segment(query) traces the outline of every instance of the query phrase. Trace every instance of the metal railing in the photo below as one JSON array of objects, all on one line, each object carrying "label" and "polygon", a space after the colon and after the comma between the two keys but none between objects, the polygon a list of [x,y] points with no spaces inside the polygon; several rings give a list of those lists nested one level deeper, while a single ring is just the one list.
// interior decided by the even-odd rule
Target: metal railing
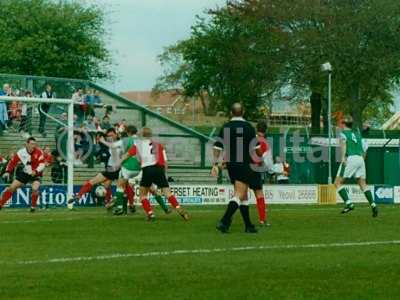
[{"label": "metal railing", "polygon": [[[79,87],[87,89],[94,89],[99,91],[104,104],[111,105],[116,111],[111,114],[113,123],[114,122],[126,119],[129,124],[135,124],[138,128],[147,127],[151,127],[155,133],[156,137],[167,146],[171,168],[206,168],[212,163],[207,160],[206,154],[207,148],[210,138],[190,128],[157,113],[137,103],[127,99],[104,88],[95,83],[85,80],[49,77],[0,74],[0,84],[9,83],[14,89],[32,91],[33,95],[39,96],[44,89],[46,84],[52,85],[53,89],[56,93],[58,98],[70,98],[74,91]],[[99,117],[103,116],[103,105],[98,105],[94,107],[96,113]],[[46,114],[49,118],[56,119],[60,112],[51,111]],[[75,106],[75,114],[80,112]]]}]

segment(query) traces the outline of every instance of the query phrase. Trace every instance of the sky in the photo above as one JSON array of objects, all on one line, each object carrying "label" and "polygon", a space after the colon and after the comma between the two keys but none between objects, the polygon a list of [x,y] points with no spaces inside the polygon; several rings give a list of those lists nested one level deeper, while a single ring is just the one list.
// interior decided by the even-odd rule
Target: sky
[{"label": "sky", "polygon": [[190,28],[195,22],[196,15],[203,15],[205,9],[224,5],[226,0],[96,0],[94,1],[106,6],[108,13],[107,29],[110,33],[110,39],[109,48],[112,53],[115,65],[113,69],[116,79],[112,82],[101,83],[106,87],[116,92],[129,91],[138,91],[151,90],[155,83],[158,76],[162,73],[162,69],[157,60],[157,56],[162,53],[164,48],[182,39],[189,37],[190,33]]}]

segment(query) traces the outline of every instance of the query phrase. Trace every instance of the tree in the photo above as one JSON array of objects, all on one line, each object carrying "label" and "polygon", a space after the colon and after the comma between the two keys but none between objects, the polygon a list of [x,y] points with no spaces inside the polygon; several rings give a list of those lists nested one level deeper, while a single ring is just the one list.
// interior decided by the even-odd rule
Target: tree
[{"label": "tree", "polygon": [[400,37],[398,33],[400,22],[398,16],[400,9],[400,2],[389,0],[316,0],[278,1],[245,0],[231,3],[236,9],[240,9],[248,18],[269,19],[274,18],[276,25],[289,33],[288,46],[292,51],[289,58],[285,75],[294,87],[301,89],[306,88],[310,90],[314,122],[319,123],[318,114],[326,92],[327,81],[325,75],[320,72],[320,65],[328,61],[333,65],[334,71],[333,75],[334,91],[333,98],[335,106],[352,115],[357,126],[361,126],[363,118],[365,112],[377,107],[387,106],[392,100],[388,92],[399,82],[400,58]]},{"label": "tree", "polygon": [[109,52],[106,47],[105,15],[103,10],[95,5],[85,5],[75,1],[27,0],[1,0],[0,5],[0,10],[3,16],[0,20],[0,72],[30,75],[37,75],[85,79],[106,78],[111,76],[107,68],[111,61]]},{"label": "tree", "polygon": [[[210,106],[206,111],[213,111],[220,110],[227,111],[231,104],[238,101],[243,103],[249,117],[256,117],[259,112],[259,107],[264,101],[265,94],[270,94],[276,91],[280,86],[279,69],[284,65],[283,55],[275,55],[283,50],[278,47],[283,44],[278,41],[279,35],[272,31],[267,23],[250,24],[236,11],[228,9],[222,9],[217,11],[209,12],[209,18],[203,19],[199,18],[197,22],[192,28],[192,33],[190,38],[170,47],[160,56],[160,60],[165,69],[164,75],[159,78],[155,90],[167,90],[173,88],[182,89],[182,93],[187,96],[208,97]],[[261,31],[265,34],[263,40],[258,39]],[[266,61],[265,56],[272,59]]]},{"label": "tree", "polygon": [[232,101],[242,100],[248,110],[256,114],[262,101],[261,96],[289,86],[303,94],[308,91],[312,108],[312,117],[313,129],[319,133],[320,114],[322,110],[325,125],[328,119],[326,99],[327,91],[327,75],[321,72],[321,65],[328,61],[333,65],[333,101],[334,107],[352,115],[356,126],[361,126],[363,119],[377,108],[386,108],[393,102],[389,92],[400,82],[400,36],[398,32],[400,25],[400,2],[391,0],[300,0],[292,1],[270,0],[243,0],[229,2],[226,7],[209,13],[209,18],[201,19],[193,26],[191,37],[168,49],[161,61],[168,62],[174,57],[176,65],[174,71],[166,73],[159,81],[170,87],[177,83],[189,95],[196,93],[207,93],[218,108],[227,108]]}]

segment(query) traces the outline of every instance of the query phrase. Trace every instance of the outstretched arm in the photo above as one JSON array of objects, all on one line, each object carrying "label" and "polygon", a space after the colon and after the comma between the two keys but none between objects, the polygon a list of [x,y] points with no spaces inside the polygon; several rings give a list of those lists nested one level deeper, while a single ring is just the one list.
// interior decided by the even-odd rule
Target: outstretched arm
[{"label": "outstretched arm", "polygon": [[340,141],[341,157],[341,163],[345,165],[346,163],[346,150],[347,152],[346,140],[342,139]]}]

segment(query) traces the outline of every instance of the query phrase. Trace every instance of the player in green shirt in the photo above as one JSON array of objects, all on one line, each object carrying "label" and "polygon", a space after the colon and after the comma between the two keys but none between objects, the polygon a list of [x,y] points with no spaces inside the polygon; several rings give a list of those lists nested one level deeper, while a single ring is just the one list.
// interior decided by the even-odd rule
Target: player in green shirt
[{"label": "player in green shirt", "polygon": [[343,185],[344,181],[349,178],[355,178],[368,201],[371,207],[373,217],[378,217],[378,209],[371,192],[366,183],[366,177],[365,158],[367,149],[367,145],[363,140],[360,133],[356,130],[352,130],[353,120],[350,116],[346,116],[344,122],[345,127],[340,135],[340,139],[341,155],[342,155],[341,162],[335,181],[335,185],[339,195],[345,203],[345,207],[342,211],[343,214],[354,210],[354,205],[349,198],[347,190]]}]

